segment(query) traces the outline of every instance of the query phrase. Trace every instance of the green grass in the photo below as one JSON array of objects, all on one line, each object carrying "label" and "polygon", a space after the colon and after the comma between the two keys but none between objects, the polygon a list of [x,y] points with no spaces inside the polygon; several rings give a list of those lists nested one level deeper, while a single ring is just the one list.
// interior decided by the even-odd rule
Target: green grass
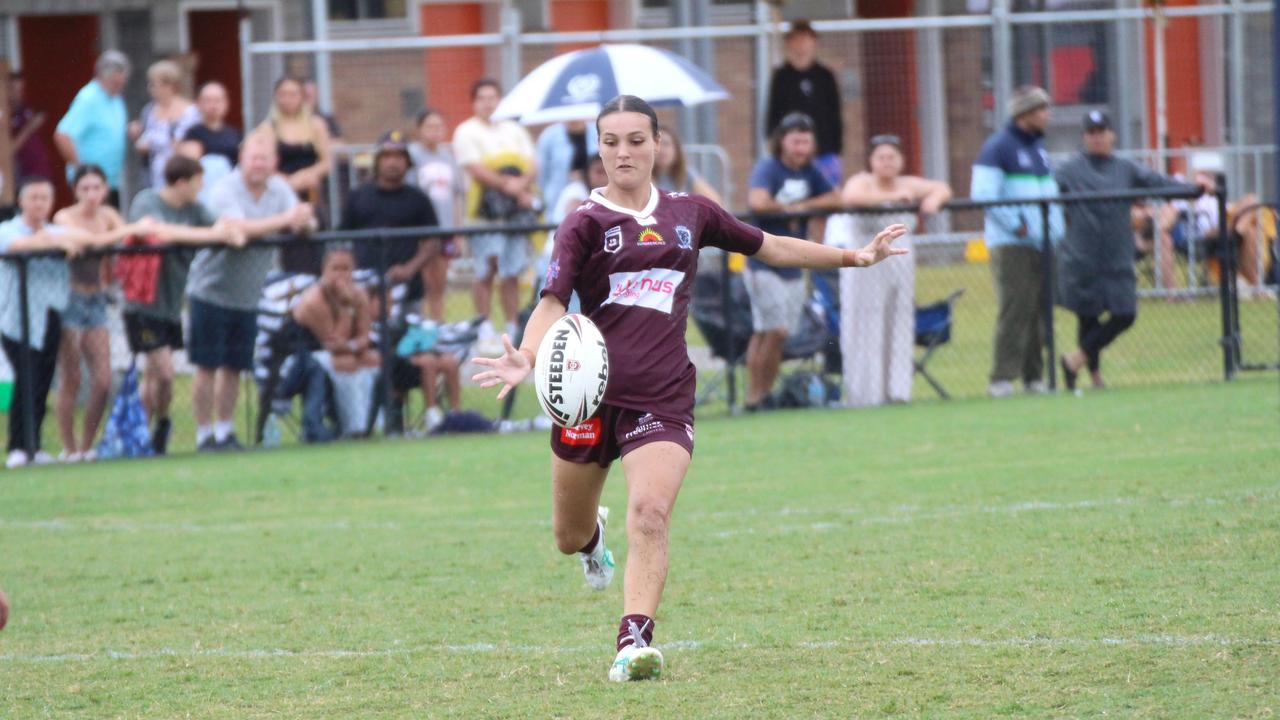
[{"label": "green grass", "polygon": [[[472,718],[719,717],[1270,717],[1280,708],[1280,562],[1280,478],[1277,461],[1280,391],[1273,376],[1232,383],[1126,389],[1094,394],[707,419],[698,424],[698,453],[674,519],[671,581],[659,616],[658,641],[667,645],[668,673],[660,682],[619,687],[604,680],[622,598],[620,581],[601,595],[586,590],[576,561],[556,554],[549,534],[546,436],[540,434],[406,441],[0,473],[0,580],[15,604],[11,624],[0,636],[0,717]],[[621,511],[626,490],[618,471],[606,487],[605,501]],[[623,522],[608,536],[621,561],[627,555]]]}]

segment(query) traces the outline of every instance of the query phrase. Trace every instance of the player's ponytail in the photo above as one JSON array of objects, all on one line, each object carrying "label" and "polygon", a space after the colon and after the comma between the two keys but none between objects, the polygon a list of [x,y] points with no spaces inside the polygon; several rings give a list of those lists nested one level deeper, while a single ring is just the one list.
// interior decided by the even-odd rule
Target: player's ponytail
[{"label": "player's ponytail", "polygon": [[658,119],[655,111],[645,100],[633,95],[618,95],[606,103],[602,108],[596,119],[597,134],[599,131],[599,124],[601,119],[609,114],[621,112],[637,112],[643,114],[649,118],[653,135],[656,139],[660,135]]}]

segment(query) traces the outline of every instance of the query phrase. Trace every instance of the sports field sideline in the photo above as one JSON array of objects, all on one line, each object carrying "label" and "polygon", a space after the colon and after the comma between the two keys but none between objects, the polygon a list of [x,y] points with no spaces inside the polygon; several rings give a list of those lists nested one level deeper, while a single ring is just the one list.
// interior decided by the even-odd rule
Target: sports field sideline
[{"label": "sports field sideline", "polygon": [[[587,590],[577,561],[557,555],[550,536],[546,437],[538,434],[351,445],[0,473],[0,581],[14,604],[10,626],[0,634],[0,717],[462,717],[1163,717],[1268,717],[1280,710],[1280,511],[1280,384],[1271,374],[1223,384],[1121,389],[1087,395],[925,403],[866,411],[812,411],[701,421],[696,458],[674,521],[671,584],[657,626],[669,667],[660,682],[619,686],[605,682],[622,583],[599,595]],[[604,499],[620,509],[625,490],[615,473]],[[625,558],[626,536],[618,522],[610,543]]]}]

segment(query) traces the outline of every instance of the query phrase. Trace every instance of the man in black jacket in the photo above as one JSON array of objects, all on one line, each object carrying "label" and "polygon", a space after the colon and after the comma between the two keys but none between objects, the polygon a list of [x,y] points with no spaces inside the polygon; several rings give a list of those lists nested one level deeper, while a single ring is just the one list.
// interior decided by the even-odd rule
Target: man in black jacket
[{"label": "man in black jacket", "polygon": [[794,21],[785,36],[785,62],[775,69],[770,82],[768,107],[766,118],[765,136],[769,138],[784,116],[794,112],[804,113],[814,120],[818,154],[814,162],[831,184],[838,187],[843,179],[840,160],[843,147],[843,127],[839,89],[833,71],[816,60],[817,34],[808,21]]}]

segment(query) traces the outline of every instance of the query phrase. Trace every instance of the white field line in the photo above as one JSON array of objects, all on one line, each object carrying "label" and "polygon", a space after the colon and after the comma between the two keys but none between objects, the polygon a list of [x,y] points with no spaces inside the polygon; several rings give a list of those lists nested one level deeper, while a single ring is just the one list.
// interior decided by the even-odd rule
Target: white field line
[{"label": "white field line", "polygon": [[[1030,500],[998,505],[939,506],[932,508],[909,505],[893,507],[888,514],[868,515],[870,508],[804,508],[788,507],[764,510],[696,511],[676,514],[676,523],[686,520],[696,523],[711,520],[734,521],[748,519],[771,521],[761,529],[742,527],[709,533],[711,537],[722,538],[754,533],[775,534],[802,532],[824,532],[854,525],[862,526],[906,524],[984,515],[1015,515],[1034,512],[1069,512],[1099,508],[1167,505],[1171,507],[1212,506],[1245,502],[1273,502],[1280,498],[1280,485],[1270,485],[1221,496],[1145,497],[1125,497],[1064,501]],[[519,526],[549,528],[550,520],[477,520],[431,516],[415,521],[390,521],[372,522],[346,519],[333,521],[279,520],[221,523],[177,522],[134,522],[104,518],[0,519],[0,531],[9,530],[61,532],[180,533],[251,533],[292,530],[320,532],[404,531],[429,527],[471,527]],[[799,518],[808,516],[837,517],[843,522],[777,523],[779,518]]]},{"label": "white field line", "polygon": [[[572,646],[537,645],[477,642],[463,645],[448,644],[400,645],[378,649],[318,649],[296,650],[282,649],[176,648],[124,651],[106,649],[92,652],[48,654],[0,654],[0,664],[51,664],[144,661],[163,659],[199,660],[204,659],[315,659],[382,658],[402,656],[450,654],[462,655],[481,654],[508,655],[590,654],[607,655],[608,645]],[[1065,637],[963,638],[906,637],[879,639],[859,639],[853,638],[804,641],[786,644],[717,643],[694,640],[678,640],[658,645],[663,651],[674,652],[707,650],[716,651],[757,649],[766,651],[785,650],[841,649],[859,651],[902,647],[915,648],[1062,648],[1161,647],[1184,648],[1243,647],[1280,648],[1280,638],[1251,639],[1208,634],[1204,635],[1141,635],[1130,637],[1075,638]]]}]

